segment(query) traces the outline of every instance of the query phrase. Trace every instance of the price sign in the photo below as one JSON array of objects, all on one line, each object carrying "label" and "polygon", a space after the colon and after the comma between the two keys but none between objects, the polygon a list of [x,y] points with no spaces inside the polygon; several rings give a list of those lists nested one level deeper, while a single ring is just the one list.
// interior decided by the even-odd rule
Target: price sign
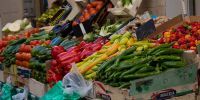
[{"label": "price sign", "polygon": [[155,25],[153,19],[152,19],[148,21],[141,26],[136,29],[136,35],[138,40],[141,40],[145,38],[149,35],[156,31]]}]

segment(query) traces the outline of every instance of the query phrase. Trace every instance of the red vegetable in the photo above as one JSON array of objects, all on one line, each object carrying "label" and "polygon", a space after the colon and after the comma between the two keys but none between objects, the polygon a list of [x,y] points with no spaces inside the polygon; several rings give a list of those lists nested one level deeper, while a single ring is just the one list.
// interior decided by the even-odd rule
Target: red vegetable
[{"label": "red vegetable", "polygon": [[64,66],[65,66],[74,62],[74,57],[67,59],[61,62],[61,65]]},{"label": "red vegetable", "polygon": [[56,58],[58,54],[59,54],[65,51],[64,47],[62,46],[54,46],[51,51],[51,54],[53,58]]},{"label": "red vegetable", "polygon": [[58,55],[57,56],[57,60],[60,64],[60,61],[62,63],[64,61],[68,60],[68,59],[73,57],[77,55],[77,53],[73,52],[74,53],[63,52]]},{"label": "red vegetable", "polygon": [[54,60],[51,60],[51,66],[57,66],[57,64],[58,64],[56,60],[52,59]]}]

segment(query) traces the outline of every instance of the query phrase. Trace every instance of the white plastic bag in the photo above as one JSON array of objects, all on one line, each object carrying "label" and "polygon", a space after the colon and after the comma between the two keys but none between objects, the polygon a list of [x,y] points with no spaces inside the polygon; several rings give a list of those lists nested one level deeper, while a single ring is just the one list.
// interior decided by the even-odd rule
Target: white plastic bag
[{"label": "white plastic bag", "polygon": [[92,87],[92,82],[87,82],[80,73],[78,69],[74,63],[72,64],[72,68],[70,72],[64,76],[63,81],[63,90],[64,96],[65,94],[68,98],[69,96],[72,97],[78,97],[76,96],[84,97],[88,95],[89,94],[90,94]]},{"label": "white plastic bag", "polygon": [[27,99],[28,97],[29,90],[28,86],[24,86],[24,90],[23,93],[19,93],[13,96],[12,97],[13,100],[29,100]]}]

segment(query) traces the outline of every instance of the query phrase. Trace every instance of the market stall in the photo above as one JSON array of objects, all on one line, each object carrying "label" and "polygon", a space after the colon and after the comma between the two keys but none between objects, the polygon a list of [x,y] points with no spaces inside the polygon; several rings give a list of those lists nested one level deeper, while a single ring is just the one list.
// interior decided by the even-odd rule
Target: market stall
[{"label": "market stall", "polygon": [[[142,0],[121,0],[116,3],[112,0],[96,0],[88,2],[84,1],[78,1],[75,7],[72,2],[63,1],[60,6],[53,6],[40,16],[35,19],[36,23],[32,26],[28,19],[17,20],[12,23],[8,23],[3,27],[2,31],[4,35],[0,41],[0,100],[22,99],[35,100],[88,100],[92,99],[115,100],[146,100],[150,99],[155,100],[172,99],[187,96],[196,98],[198,94],[199,75],[198,71],[199,65],[200,39],[200,16],[187,16],[190,20],[185,21],[185,17],[180,16],[170,19],[165,16],[158,16],[150,14],[148,11],[141,15],[136,14],[138,5],[139,7]],[[71,20],[67,20],[73,11],[77,5],[83,5],[78,9],[80,10]],[[117,14],[116,9],[121,9]],[[133,12],[131,9],[135,9]]]}]

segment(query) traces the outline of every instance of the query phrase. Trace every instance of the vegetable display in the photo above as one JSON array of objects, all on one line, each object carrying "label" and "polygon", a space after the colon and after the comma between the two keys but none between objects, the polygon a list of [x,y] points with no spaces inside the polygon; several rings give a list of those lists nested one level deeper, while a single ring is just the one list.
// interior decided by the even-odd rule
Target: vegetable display
[{"label": "vegetable display", "polygon": [[4,60],[5,61],[3,61],[6,67],[10,67],[10,65],[15,63],[16,58],[15,57],[16,52],[17,53],[19,49],[21,44],[22,44],[27,40],[24,38],[21,39],[13,41],[7,46],[3,52]]},{"label": "vegetable display", "polygon": [[29,62],[31,58],[32,57],[30,51],[31,53],[32,48],[31,45],[28,45],[22,44],[19,49],[17,53],[15,54],[16,60],[15,64],[22,67],[29,68]]},{"label": "vegetable display", "polygon": [[[119,55],[109,60],[100,65],[99,70],[98,68],[96,79],[101,81],[109,85],[116,87],[125,88],[129,88],[130,85],[130,81],[141,78],[161,73],[162,72],[171,69],[177,68],[184,67],[186,64],[183,59],[183,58],[179,57],[182,55],[183,51],[178,49],[170,48],[171,44],[164,44],[154,48],[146,48],[145,45],[135,46],[132,47],[126,50],[122,53]],[[139,48],[143,47],[142,48],[144,49],[137,49]]]},{"label": "vegetable display", "polygon": [[131,33],[129,32],[125,33],[124,35],[118,34],[112,36],[110,41],[101,48],[103,49],[101,49],[95,53],[85,59],[81,62],[77,63],[77,65],[81,73],[88,79],[91,79],[96,76],[95,75],[96,71],[94,70],[98,69],[98,65],[102,63],[104,61],[108,60],[108,59],[118,55],[119,54],[123,51],[127,49],[129,47],[133,45],[133,44],[136,40],[135,38],[131,37]]},{"label": "vegetable display", "polygon": [[194,22],[190,23],[183,23],[185,24],[178,26],[180,27],[170,29],[169,31],[163,32],[162,36],[155,42],[162,44],[165,43],[168,43],[175,42],[173,46],[173,48],[188,50],[192,50],[197,51],[197,47],[196,47],[199,43],[200,45],[200,23],[198,22]]},{"label": "vegetable display", "polygon": [[21,30],[25,30],[31,28],[32,28],[31,23],[27,20],[29,19],[25,18],[22,20],[17,20],[12,23],[8,23],[3,27],[2,31],[7,33],[10,32],[19,32]]},{"label": "vegetable display", "polygon": [[99,0],[97,1],[92,1],[91,3],[87,4],[86,8],[84,10],[81,14],[81,15],[77,20],[73,21],[72,25],[74,26],[78,25],[78,24],[86,21],[90,19],[93,15],[98,14],[96,13],[100,11],[99,10],[103,7],[104,2],[103,4],[103,1]]},{"label": "vegetable display", "polygon": [[47,80],[51,85],[57,82],[63,78],[65,74],[66,74],[70,71],[71,67],[71,63],[76,63],[82,61],[82,59],[83,59],[91,55],[95,52],[101,49],[102,46],[106,43],[106,39],[104,38],[99,38],[93,42],[90,42],[88,43],[84,41],[82,41],[79,45],[71,47],[65,51],[63,46],[55,46],[52,48],[51,55],[52,55],[54,59],[51,62],[51,68],[48,70],[47,75]]}]

